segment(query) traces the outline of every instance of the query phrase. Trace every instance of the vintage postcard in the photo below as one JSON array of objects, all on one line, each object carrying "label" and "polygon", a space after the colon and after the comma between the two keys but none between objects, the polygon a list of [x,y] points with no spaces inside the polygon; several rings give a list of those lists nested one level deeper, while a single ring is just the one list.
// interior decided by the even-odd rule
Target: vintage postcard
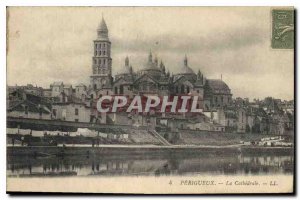
[{"label": "vintage postcard", "polygon": [[7,7],[7,142],[7,192],[113,193],[122,194],[215,194],[294,193],[295,114],[294,109],[294,7]]}]

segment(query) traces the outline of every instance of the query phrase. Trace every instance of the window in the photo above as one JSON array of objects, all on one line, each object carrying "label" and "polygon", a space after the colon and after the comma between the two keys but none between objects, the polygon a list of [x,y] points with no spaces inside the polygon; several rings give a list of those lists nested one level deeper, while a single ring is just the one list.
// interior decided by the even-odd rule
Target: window
[{"label": "window", "polygon": [[184,85],[181,85],[181,93],[184,93]]},{"label": "window", "polygon": [[25,113],[27,116],[28,112],[28,106],[25,106]]},{"label": "window", "polygon": [[101,61],[103,60],[99,59],[99,63],[101,66]]},{"label": "window", "polygon": [[103,45],[104,49],[105,47],[105,42]]},{"label": "window", "polygon": [[75,108],[75,115],[78,116],[79,112],[78,108]]},{"label": "window", "polygon": [[106,55],[106,51],[103,51],[103,55]]},{"label": "window", "polygon": [[96,59],[94,59],[94,64],[98,64],[96,62]]},{"label": "window", "polygon": [[42,117],[42,109],[40,107],[39,112],[39,116]]},{"label": "window", "polygon": [[114,93],[117,94],[118,94],[118,88],[116,86],[114,89]]},{"label": "window", "polygon": [[77,119],[75,119],[75,122],[79,122],[79,120]]},{"label": "window", "polygon": [[224,100],[223,95],[221,98],[221,101],[223,104]]},{"label": "window", "polygon": [[99,48],[101,48],[101,42],[99,45]]},{"label": "window", "polygon": [[190,91],[190,89],[188,85],[187,87],[187,93],[191,92]]},{"label": "window", "polygon": [[120,88],[120,94],[123,94],[124,90],[123,85],[121,85]]},{"label": "window", "polygon": [[106,60],[104,58],[103,62],[104,66],[106,62],[105,63]]},{"label": "window", "polygon": [[94,89],[97,89],[97,85],[95,83],[94,85]]},{"label": "window", "polygon": [[99,55],[101,55],[101,51],[99,51]]},{"label": "window", "polygon": [[54,117],[56,117],[56,109],[53,109],[52,112]]},{"label": "window", "polygon": [[243,122],[244,114],[245,113],[241,112],[242,118],[242,124]]}]

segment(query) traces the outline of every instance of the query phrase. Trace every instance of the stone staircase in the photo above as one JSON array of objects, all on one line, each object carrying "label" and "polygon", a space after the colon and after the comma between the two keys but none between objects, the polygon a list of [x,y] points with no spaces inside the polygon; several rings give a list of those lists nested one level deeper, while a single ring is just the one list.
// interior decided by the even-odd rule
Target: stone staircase
[{"label": "stone staircase", "polygon": [[163,145],[167,146],[171,146],[172,144],[167,141],[167,140],[154,130],[149,130],[148,132],[161,142]]}]

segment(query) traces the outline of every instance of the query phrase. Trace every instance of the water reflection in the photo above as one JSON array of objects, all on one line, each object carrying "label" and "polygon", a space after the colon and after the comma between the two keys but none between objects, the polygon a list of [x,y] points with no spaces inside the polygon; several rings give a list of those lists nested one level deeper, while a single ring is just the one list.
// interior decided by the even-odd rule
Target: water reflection
[{"label": "water reflection", "polygon": [[161,157],[157,156],[153,157],[133,156],[129,156],[115,157],[103,156],[99,157],[95,156],[91,157],[78,156],[61,158],[55,157],[40,158],[26,157],[8,157],[7,168],[7,175],[23,177],[30,176],[82,176],[131,175],[137,176],[138,175],[152,176],[169,175],[214,174],[249,174],[253,175],[264,174],[293,174],[294,161],[293,156],[287,155],[283,156],[267,155],[263,156],[243,155],[218,156],[214,155],[204,155],[191,157],[187,156],[175,156]]}]

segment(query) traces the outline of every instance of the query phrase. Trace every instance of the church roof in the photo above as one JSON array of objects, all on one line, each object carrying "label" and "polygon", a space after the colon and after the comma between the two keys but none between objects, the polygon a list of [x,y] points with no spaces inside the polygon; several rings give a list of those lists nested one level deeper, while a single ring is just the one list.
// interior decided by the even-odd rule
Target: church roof
[{"label": "church roof", "polygon": [[186,56],[185,55],[184,64],[181,68],[179,73],[177,74],[195,74],[193,70],[188,66],[188,61]]},{"label": "church roof", "polygon": [[185,66],[181,67],[179,74],[194,74],[194,71],[188,66]]},{"label": "church roof", "polygon": [[130,68],[128,66],[124,66],[122,67],[118,70],[117,75],[126,74],[130,74]]},{"label": "church roof", "polygon": [[159,67],[158,66],[155,62],[153,62],[152,58],[152,54],[150,51],[148,58],[148,60],[145,65],[144,64],[142,70],[155,70],[160,71]]},{"label": "church roof", "polygon": [[103,16],[101,22],[99,25],[97,30],[97,34],[98,36],[97,40],[102,40],[109,41],[108,34],[108,29],[104,19],[103,20]]},{"label": "church roof", "polygon": [[101,22],[98,27],[98,30],[104,31],[108,32],[108,29],[105,21],[103,17],[101,21]]},{"label": "church roof", "polygon": [[124,81],[123,84],[129,84],[133,83],[133,77],[129,76],[123,76],[118,78],[114,81],[113,85],[114,84],[115,84],[120,81],[123,80]]},{"label": "church roof", "polygon": [[130,74],[131,73],[129,64],[129,60],[127,56],[125,60],[125,65],[120,68],[117,73],[118,75],[125,74]]},{"label": "church roof", "polygon": [[219,79],[208,79],[207,82],[206,81],[208,87],[214,91],[212,92],[219,93],[230,93],[230,89],[227,84],[223,81]]},{"label": "church roof", "polygon": [[149,62],[149,61],[144,65],[142,70],[160,70],[156,65],[154,62]]}]

